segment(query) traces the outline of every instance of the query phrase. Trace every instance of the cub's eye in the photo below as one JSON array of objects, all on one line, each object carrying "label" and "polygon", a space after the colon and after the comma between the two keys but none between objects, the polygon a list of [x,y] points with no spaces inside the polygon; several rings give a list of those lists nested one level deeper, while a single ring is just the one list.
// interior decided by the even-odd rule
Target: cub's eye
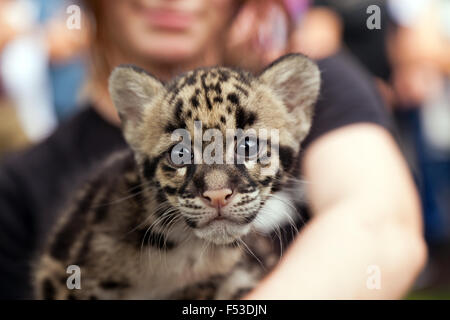
[{"label": "cub's eye", "polygon": [[191,150],[191,148],[192,147],[179,144],[173,146],[167,154],[169,163],[173,166],[178,167],[182,167],[193,163],[194,154]]},{"label": "cub's eye", "polygon": [[241,158],[245,158],[247,160],[253,160],[257,158],[259,152],[258,148],[259,150],[258,138],[254,136],[247,136],[242,139],[236,144],[236,155]]}]

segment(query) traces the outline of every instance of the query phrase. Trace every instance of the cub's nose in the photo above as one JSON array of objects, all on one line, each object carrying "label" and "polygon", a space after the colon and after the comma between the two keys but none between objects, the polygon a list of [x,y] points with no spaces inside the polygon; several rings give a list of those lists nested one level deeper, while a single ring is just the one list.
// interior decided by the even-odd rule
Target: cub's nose
[{"label": "cub's nose", "polygon": [[216,208],[217,207],[222,207],[226,206],[229,202],[233,193],[234,192],[230,189],[226,188],[222,189],[216,190],[209,190],[204,192],[203,195],[204,200],[210,205]]}]

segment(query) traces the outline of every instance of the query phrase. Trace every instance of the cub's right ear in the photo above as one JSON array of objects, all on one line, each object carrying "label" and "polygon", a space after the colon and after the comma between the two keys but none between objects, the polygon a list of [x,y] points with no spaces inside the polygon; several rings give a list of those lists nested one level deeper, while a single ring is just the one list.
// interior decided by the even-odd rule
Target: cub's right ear
[{"label": "cub's right ear", "polygon": [[131,147],[136,149],[140,140],[138,128],[143,121],[145,110],[152,107],[155,101],[158,96],[164,94],[166,90],[162,82],[157,79],[140,68],[130,65],[123,65],[114,69],[109,79],[109,89],[110,95],[120,117],[122,124],[122,130],[126,140]]},{"label": "cub's right ear", "polygon": [[159,94],[163,94],[166,90],[162,82],[157,79],[140,68],[130,65],[123,65],[114,69],[109,79],[109,91],[113,102],[120,116],[125,133],[127,136],[127,130],[139,124],[143,118],[144,110],[151,107],[155,99]]}]

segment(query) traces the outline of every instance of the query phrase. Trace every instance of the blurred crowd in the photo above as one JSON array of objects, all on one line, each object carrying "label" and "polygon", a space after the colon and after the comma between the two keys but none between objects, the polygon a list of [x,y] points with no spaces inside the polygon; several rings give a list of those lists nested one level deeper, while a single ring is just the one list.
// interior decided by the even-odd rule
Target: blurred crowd
[{"label": "blurred crowd", "polygon": [[[54,0],[50,1],[32,0],[0,0],[0,88],[1,104],[6,106],[0,109],[2,113],[0,147],[2,151],[22,146],[28,142],[36,142],[46,137],[56,126],[59,121],[70,115],[73,110],[83,78],[83,51],[87,45],[87,32],[85,27],[78,30],[69,30],[66,25],[67,15],[65,10],[69,4],[64,1]],[[8,128],[13,131],[7,133]],[[22,138],[15,138],[18,134]]]},{"label": "blurred crowd", "polygon": [[[349,50],[372,74],[396,124],[396,137],[411,167],[421,194],[427,240],[430,246],[431,260],[418,286],[440,286],[434,279],[446,279],[450,283],[450,94],[450,0],[444,0],[304,0],[285,0],[289,12],[282,11],[275,3],[264,14],[265,23],[255,32],[264,54],[239,56],[242,51],[234,49],[236,61],[247,60],[245,65],[252,65],[252,59],[263,56],[269,61],[277,57],[288,41],[293,51],[302,52],[315,59],[325,58],[341,50]],[[56,0],[0,0],[0,161],[4,155],[45,139],[59,123],[78,111],[77,107],[83,97],[83,80],[88,70],[85,59],[91,46],[87,19],[81,14],[81,28],[68,28],[67,19],[73,13],[66,10],[74,1]],[[242,31],[253,27],[254,12],[249,1],[249,8],[241,12],[230,34],[230,48],[251,44]],[[368,28],[368,17],[379,20],[379,28]],[[295,30],[293,39],[287,39],[287,30],[290,23]],[[374,5],[376,10],[368,11],[368,7]]]}]

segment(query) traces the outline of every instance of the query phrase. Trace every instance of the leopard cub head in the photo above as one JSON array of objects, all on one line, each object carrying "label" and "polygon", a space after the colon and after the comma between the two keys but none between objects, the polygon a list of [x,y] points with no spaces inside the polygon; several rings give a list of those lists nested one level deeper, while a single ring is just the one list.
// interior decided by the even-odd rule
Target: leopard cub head
[{"label": "leopard cub head", "polygon": [[[232,243],[249,232],[258,220],[266,201],[276,192],[282,189],[292,171],[302,141],[308,133],[311,126],[313,110],[320,89],[320,73],[315,63],[300,54],[291,54],[276,60],[257,76],[245,71],[221,67],[200,68],[181,75],[166,84],[135,66],[121,66],[115,69],[110,78],[110,93],[121,119],[124,136],[134,152],[144,180],[153,187],[151,196],[156,208],[166,207],[165,214],[173,216],[186,225],[188,230],[200,238],[216,244]],[[269,212],[273,217],[282,213]]]}]

